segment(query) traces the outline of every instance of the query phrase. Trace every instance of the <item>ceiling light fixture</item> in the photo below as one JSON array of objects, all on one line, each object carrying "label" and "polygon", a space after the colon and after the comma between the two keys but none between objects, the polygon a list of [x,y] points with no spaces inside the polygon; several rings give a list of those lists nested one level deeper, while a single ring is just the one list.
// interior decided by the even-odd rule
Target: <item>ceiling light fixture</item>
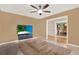
[{"label": "ceiling light fixture", "polygon": [[36,12],[40,15],[42,15],[43,11],[40,9]]},{"label": "ceiling light fixture", "polygon": [[40,5],[37,7],[33,5],[29,5],[35,9],[37,10],[31,11],[29,12],[31,13],[36,13],[36,12],[40,15],[42,15],[42,13],[50,13],[52,12],[48,10],[44,10],[49,7],[49,4],[46,4],[43,6]]}]

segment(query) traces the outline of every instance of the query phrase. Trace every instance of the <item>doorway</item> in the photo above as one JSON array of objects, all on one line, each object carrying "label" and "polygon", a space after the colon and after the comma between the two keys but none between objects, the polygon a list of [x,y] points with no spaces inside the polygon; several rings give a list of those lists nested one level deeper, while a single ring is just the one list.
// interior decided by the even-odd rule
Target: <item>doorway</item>
[{"label": "doorway", "polygon": [[64,16],[62,17],[55,18],[51,19],[48,19],[46,22],[46,38],[47,40],[61,45],[65,45],[68,44],[68,16]]}]

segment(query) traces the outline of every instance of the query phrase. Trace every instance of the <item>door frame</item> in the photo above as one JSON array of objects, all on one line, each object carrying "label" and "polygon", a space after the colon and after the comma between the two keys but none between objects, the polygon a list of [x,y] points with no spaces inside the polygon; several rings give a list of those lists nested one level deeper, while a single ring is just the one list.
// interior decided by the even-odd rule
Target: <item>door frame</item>
[{"label": "door frame", "polygon": [[[46,20],[46,39],[48,42],[48,25],[49,21],[53,21],[59,19],[66,18],[67,20],[67,26],[68,26],[68,16],[62,16],[60,17],[49,19]],[[69,27],[67,27],[67,43],[68,45],[68,29]]]}]

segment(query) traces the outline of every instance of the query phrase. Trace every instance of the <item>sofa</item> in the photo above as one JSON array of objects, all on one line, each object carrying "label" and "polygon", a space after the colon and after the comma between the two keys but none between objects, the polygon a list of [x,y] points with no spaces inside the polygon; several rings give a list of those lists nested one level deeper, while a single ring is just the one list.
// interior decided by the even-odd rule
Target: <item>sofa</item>
[{"label": "sofa", "polygon": [[17,55],[19,47],[18,49],[18,43],[14,42],[10,43],[8,43],[0,45],[0,55]]},{"label": "sofa", "polygon": [[54,44],[48,42],[43,38],[35,38],[37,39],[33,39],[29,40],[31,39],[24,41],[20,41],[19,46],[19,47],[24,54],[25,55],[69,55],[71,52],[71,50],[67,48]]}]

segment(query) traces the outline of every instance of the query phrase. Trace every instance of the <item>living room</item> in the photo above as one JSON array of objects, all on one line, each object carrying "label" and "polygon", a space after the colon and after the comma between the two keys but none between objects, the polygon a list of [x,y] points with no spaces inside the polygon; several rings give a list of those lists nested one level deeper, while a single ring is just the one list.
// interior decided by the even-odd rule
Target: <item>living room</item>
[{"label": "living room", "polygon": [[[78,26],[79,22],[78,24],[79,20],[78,21],[79,17],[79,4],[71,4],[73,5],[67,4],[37,4],[33,5],[25,4],[6,4],[8,5],[4,4],[1,4],[0,7],[1,11],[0,9],[0,34],[1,32],[0,37],[0,44],[1,46],[8,43],[13,42],[18,42],[16,43],[22,42],[29,41],[27,40],[31,41],[33,39],[41,39],[48,42],[53,43],[54,43],[58,46],[60,46],[64,48],[68,48],[69,49],[67,53],[69,54],[67,55],[74,54],[79,54],[78,49],[79,51],[79,38],[78,34],[79,36],[78,30],[79,30],[77,26]],[[22,43],[20,44],[20,48],[23,48],[21,51],[24,52],[26,48],[24,48],[23,47],[25,46],[21,45]],[[28,51],[28,49],[26,53],[23,54],[27,55],[34,54],[31,52],[27,53]],[[39,54],[48,55],[45,53],[40,53],[42,52],[38,53],[37,52],[37,56]],[[8,53],[2,52],[2,54],[7,55],[5,54],[10,54]],[[65,37],[67,39],[62,39],[61,37]],[[50,25],[50,23],[54,23],[54,25]],[[48,53],[53,55],[55,53],[51,52],[53,53]],[[57,36],[60,36],[60,39],[57,38]],[[41,40],[36,40],[36,42],[40,41]],[[54,38],[50,36],[50,35],[54,36]],[[45,10],[40,9],[42,8],[45,9]],[[6,49],[4,47],[3,51]],[[71,52],[70,50],[72,49],[73,51]],[[61,21],[56,21],[56,20],[60,20]],[[59,53],[60,56],[62,54],[60,53]],[[52,34],[50,33],[54,33],[54,35]],[[56,53],[57,55],[57,51],[58,51],[57,49]],[[66,42],[63,44],[61,43]],[[64,54],[66,53],[61,53],[63,54]],[[62,20],[65,19],[64,21]],[[61,30],[58,29],[60,28]],[[60,51],[62,50],[61,48]],[[46,52],[49,50],[45,51]],[[66,23],[66,27],[65,25]],[[39,46],[38,44],[37,46]],[[39,49],[38,47],[37,49]],[[35,8],[37,9],[34,9]],[[55,21],[57,22],[54,22]],[[75,52],[76,51],[78,52]]]}]

